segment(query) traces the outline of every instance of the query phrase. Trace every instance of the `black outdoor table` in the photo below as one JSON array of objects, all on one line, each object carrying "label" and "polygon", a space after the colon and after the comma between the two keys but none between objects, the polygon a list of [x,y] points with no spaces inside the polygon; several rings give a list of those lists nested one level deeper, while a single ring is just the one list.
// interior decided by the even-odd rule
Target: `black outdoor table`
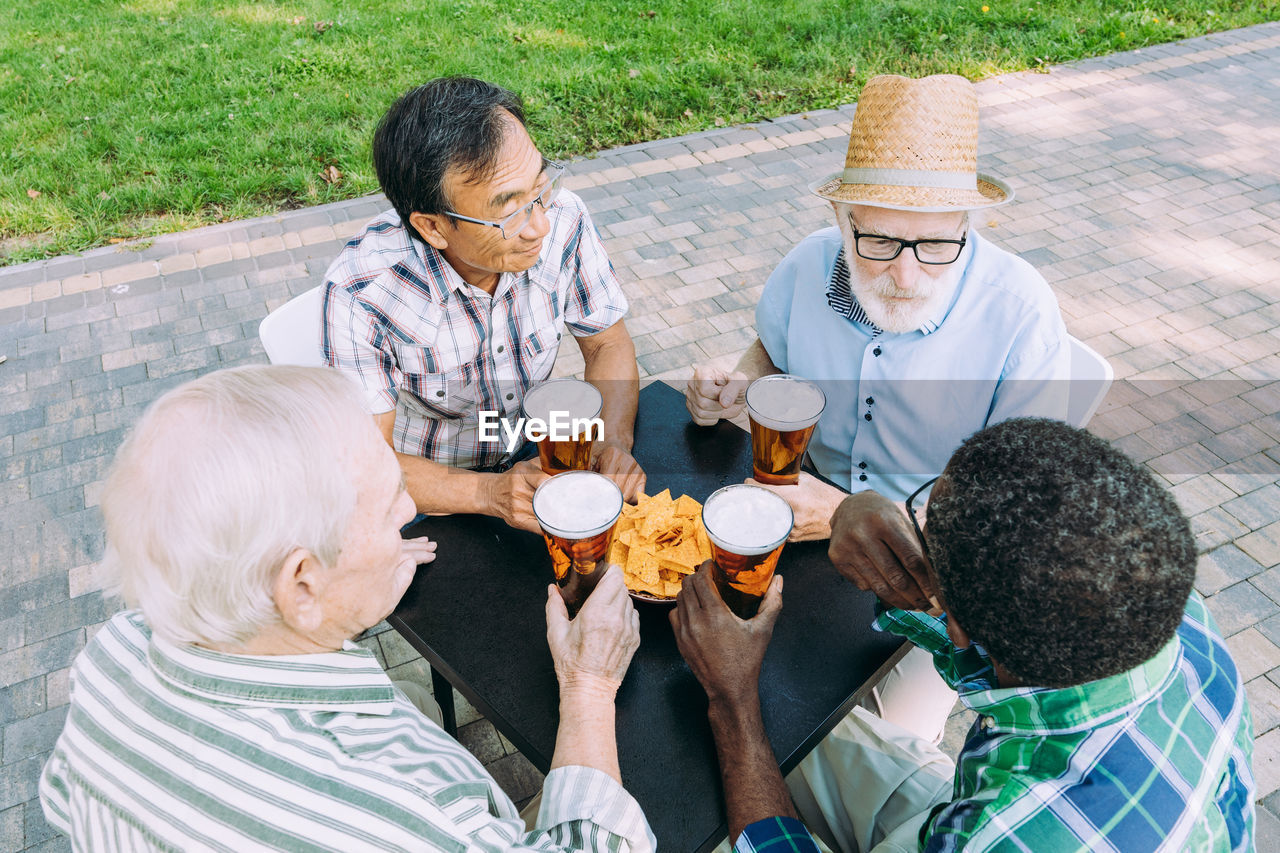
[{"label": "black outdoor table", "polygon": [[[545,636],[545,595],[553,574],[543,538],[484,516],[456,515],[423,519],[405,535],[425,534],[439,543],[436,559],[420,571],[388,622],[543,773],[549,770],[558,722],[558,687]],[[881,671],[896,662],[902,640],[870,629],[875,598],[842,579],[828,561],[826,541],[785,545],[777,570],[786,577],[783,605],[762,670],[763,721],[784,773],[789,772],[843,717]],[[679,654],[667,617],[672,605],[638,602],[642,641],[617,696],[618,750],[623,783],[645,812],[662,851],[710,851],[727,833],[719,772],[702,689]],[[680,393],[658,382],[640,392],[633,454],[647,474],[647,494],[670,488],[673,498],[686,493],[702,502],[718,487],[741,481],[751,473],[750,435],[729,422],[703,428],[692,424]]]}]

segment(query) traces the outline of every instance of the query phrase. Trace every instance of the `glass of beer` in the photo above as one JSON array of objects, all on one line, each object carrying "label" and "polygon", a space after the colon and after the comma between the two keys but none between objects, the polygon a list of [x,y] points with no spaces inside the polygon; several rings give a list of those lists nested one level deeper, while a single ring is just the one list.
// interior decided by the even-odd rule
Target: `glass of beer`
[{"label": "glass of beer", "polygon": [[708,498],[703,507],[702,521],[712,545],[713,557],[713,578],[722,597],[734,613],[745,620],[753,617],[773,577],[780,554],[793,525],[793,511],[785,500],[766,489],[748,484],[738,484],[719,489]]},{"label": "glass of beer", "polygon": [[547,425],[550,432],[537,441],[540,465],[544,473],[555,474],[570,470],[590,470],[592,440],[603,439],[603,435],[594,435],[590,425],[584,422],[599,418],[603,404],[602,395],[592,384],[572,378],[546,380],[529,390],[525,395],[522,406],[524,417],[528,419],[537,418]]},{"label": "glass of beer", "polygon": [[752,439],[753,477],[760,482],[772,485],[793,485],[797,483],[803,458],[816,425],[825,407],[825,393],[813,382],[788,374],[776,374],[757,379],[748,387],[746,396]]},{"label": "glass of beer", "polygon": [[590,471],[572,471],[559,474],[544,481],[536,490],[532,501],[534,513],[542,529],[558,585],[572,619],[605,572],[613,530],[622,509],[623,498],[618,486],[605,476]]}]

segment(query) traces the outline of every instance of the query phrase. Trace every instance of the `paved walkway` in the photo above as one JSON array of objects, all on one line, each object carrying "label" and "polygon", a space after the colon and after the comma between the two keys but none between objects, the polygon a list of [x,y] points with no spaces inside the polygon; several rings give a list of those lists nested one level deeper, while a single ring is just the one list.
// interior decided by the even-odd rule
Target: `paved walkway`
[{"label": "paved walkway", "polygon": [[[1280,845],[1280,677],[1280,199],[1275,152],[1280,149],[1280,23],[982,82],[982,168],[1014,183],[1019,199],[979,219],[985,233],[1037,265],[1057,291],[1070,330],[1109,358],[1120,378],[1091,427],[1149,465],[1173,487],[1205,552],[1198,580],[1247,680],[1255,724],[1261,850]],[[110,455],[146,403],[168,387],[220,366],[264,361],[255,330],[268,310],[317,283],[345,237],[385,206],[374,197],[154,239],[146,248],[115,248],[0,270],[0,483],[0,850],[68,850],[46,825],[35,797],[38,772],[65,718],[70,660],[114,607],[94,581],[92,568],[104,545],[97,498]],[[679,377],[708,356],[732,358],[752,340],[753,307],[769,271],[795,241],[828,221],[829,212],[803,186],[841,165],[852,109],[844,108],[614,150],[574,164],[571,185],[587,200],[632,300],[631,328],[643,377]],[[469,708],[462,737],[519,800],[537,787],[537,772]],[[366,638],[388,666],[412,671],[424,665],[392,631]],[[565,352],[557,369],[569,374],[582,366],[577,352]]]}]

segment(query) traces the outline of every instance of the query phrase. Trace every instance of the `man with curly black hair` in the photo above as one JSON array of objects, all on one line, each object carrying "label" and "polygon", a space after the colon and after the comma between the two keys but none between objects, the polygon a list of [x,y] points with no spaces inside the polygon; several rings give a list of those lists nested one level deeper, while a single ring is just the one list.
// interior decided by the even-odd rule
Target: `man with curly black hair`
[{"label": "man with curly black hair", "polygon": [[[955,765],[926,740],[858,708],[783,783],[759,718],[758,671],[782,598],[777,580],[753,620],[738,620],[724,606],[704,572],[686,584],[673,619],[680,648],[710,697],[709,714],[721,757],[731,835],[741,851],[760,850],[784,837],[804,851],[816,849],[810,831],[837,851],[1031,850],[1252,850],[1254,821],[1251,722],[1241,677],[1201,597],[1192,590],[1197,555],[1187,518],[1149,472],[1097,437],[1057,421],[1022,417],[984,429],[960,445],[933,489],[919,543],[929,559],[929,584],[945,610],[944,615],[884,608],[875,627],[899,634],[931,654],[938,671],[978,716]],[[834,558],[849,525],[842,506],[832,519]]]}]

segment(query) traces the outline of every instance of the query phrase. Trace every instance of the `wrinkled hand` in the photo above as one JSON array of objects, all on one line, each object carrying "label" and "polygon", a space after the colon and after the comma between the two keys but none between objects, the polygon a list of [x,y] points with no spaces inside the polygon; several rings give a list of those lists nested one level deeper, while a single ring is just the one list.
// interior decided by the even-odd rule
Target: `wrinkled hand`
[{"label": "wrinkled hand", "polygon": [[693,374],[686,387],[686,405],[695,423],[702,426],[714,425],[721,419],[731,419],[739,414],[745,405],[745,395],[749,381],[745,374],[737,371],[727,372],[708,364],[695,366]]},{"label": "wrinkled hand", "polygon": [[598,444],[601,448],[592,463],[592,469],[608,477],[617,484],[623,495],[624,501],[633,502],[643,490],[646,483],[646,476],[639,464],[621,444],[611,441]]},{"label": "wrinkled hand", "polygon": [[831,519],[837,508],[849,494],[816,478],[806,472],[801,472],[797,485],[769,485],[748,477],[746,482],[769,490],[785,499],[792,508],[794,519],[794,525],[788,540],[794,542],[826,539],[831,536]]},{"label": "wrinkled hand", "polygon": [[627,593],[620,567],[611,564],[574,619],[570,621],[562,596],[554,584],[549,586],[546,608],[547,636],[562,694],[567,691],[608,692],[611,699],[621,683],[640,640],[638,615]]},{"label": "wrinkled hand", "polygon": [[532,509],[532,500],[535,489],[549,476],[543,472],[537,458],[517,463],[504,473],[493,475],[489,481],[489,500],[490,513],[502,519],[511,527],[537,533],[541,530]]},{"label": "wrinkled hand", "polygon": [[725,604],[711,577],[712,564],[707,560],[694,575],[686,576],[670,619],[679,650],[713,703],[722,701],[734,705],[757,695],[760,670],[776,619],[782,607],[783,577],[775,575],[762,601],[756,616],[749,620],[740,619]]},{"label": "wrinkled hand", "polygon": [[829,557],[839,572],[861,589],[873,591],[885,604],[902,609],[925,610],[930,608],[929,595],[934,594],[929,581],[926,560],[909,519],[901,508],[876,492],[867,490],[848,497],[839,506],[832,518]]}]

